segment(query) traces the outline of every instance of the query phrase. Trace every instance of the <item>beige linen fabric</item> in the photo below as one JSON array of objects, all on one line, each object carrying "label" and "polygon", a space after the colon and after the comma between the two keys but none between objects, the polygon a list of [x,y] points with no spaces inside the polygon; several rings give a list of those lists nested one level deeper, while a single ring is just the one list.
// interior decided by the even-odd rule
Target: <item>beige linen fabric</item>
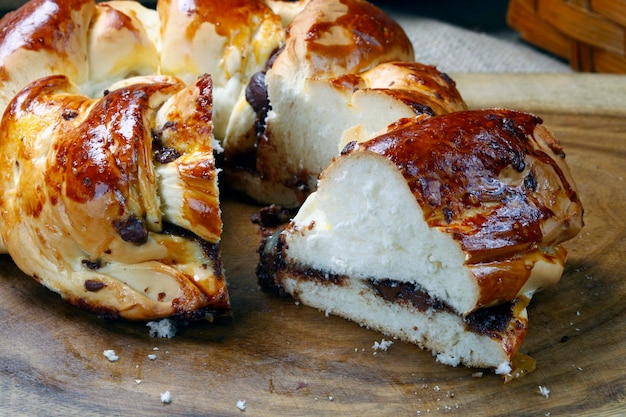
[{"label": "beige linen fabric", "polygon": [[569,64],[540,51],[518,39],[514,32],[507,32],[499,35],[482,33],[473,31],[432,19],[391,14],[402,25],[415,47],[416,61],[437,66],[441,71],[448,72],[572,72]]}]

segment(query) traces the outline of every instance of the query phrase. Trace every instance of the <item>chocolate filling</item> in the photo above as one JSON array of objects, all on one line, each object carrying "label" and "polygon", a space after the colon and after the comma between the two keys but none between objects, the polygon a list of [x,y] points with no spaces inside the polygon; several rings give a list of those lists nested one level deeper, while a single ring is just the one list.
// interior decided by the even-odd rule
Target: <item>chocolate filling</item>
[{"label": "chocolate filling", "polygon": [[253,109],[257,116],[254,123],[255,131],[258,138],[264,135],[266,127],[266,120],[267,114],[270,108],[270,104],[267,91],[267,87],[265,83],[265,71],[259,71],[252,76],[246,88],[245,93],[246,99]]},{"label": "chocolate filling", "polygon": [[106,285],[106,284],[100,281],[94,280],[86,280],[84,284],[85,289],[90,292],[96,292],[101,289],[107,286]]},{"label": "chocolate filling", "polygon": [[152,147],[153,159],[157,162],[161,164],[166,164],[172,162],[180,157],[182,155],[175,148],[169,147],[165,147],[159,134],[153,131],[152,136],[153,138],[152,143]]},{"label": "chocolate filling", "polygon": [[268,107],[269,103],[267,89],[265,81],[265,71],[260,71],[254,74],[253,74],[245,90],[245,97],[248,102],[256,113],[258,114]]},{"label": "chocolate filling", "polygon": [[507,329],[509,323],[513,317],[513,302],[508,302],[506,303],[486,308],[482,308],[477,310],[465,317],[465,321],[470,329],[475,332],[487,335],[502,333]]},{"label": "chocolate filling", "polygon": [[271,106],[268,95],[266,81],[266,73],[272,66],[277,56],[282,52],[283,48],[277,48],[271,55],[268,60],[264,69],[253,74],[246,87],[245,94],[246,101],[251,105],[257,116],[254,125],[257,138],[261,137],[264,135],[266,127],[266,118]]},{"label": "chocolate filling", "polygon": [[84,266],[91,270],[96,270],[100,268],[101,268],[102,265],[100,260],[95,260],[83,259],[81,262]]},{"label": "chocolate filling", "polygon": [[[223,278],[221,267],[222,263],[218,244],[209,242],[190,231],[174,224],[164,221],[162,233],[166,234],[183,237],[183,238],[196,241],[201,247],[204,253],[209,259],[213,260],[213,267],[215,270],[215,276],[218,280]],[[209,266],[204,265],[205,268]]]},{"label": "chocolate filling", "polygon": [[[431,308],[436,310],[452,312],[452,308],[443,301],[431,298],[426,292],[422,290],[415,284],[409,283],[405,283],[386,279],[388,280],[370,280],[370,283],[376,291],[376,293],[388,302],[409,304],[422,312],[424,312]],[[513,302],[508,302],[496,306],[478,309],[463,318],[469,330],[478,333],[491,336],[504,332],[513,317]]]},{"label": "chocolate filling", "polygon": [[538,182],[532,172],[528,172],[530,173],[524,178],[524,186],[528,189],[534,192],[537,188]]},{"label": "chocolate filling", "polygon": [[411,106],[413,110],[417,115],[422,114],[426,114],[432,116],[436,115],[435,114],[435,113],[430,106],[424,104],[416,103],[412,103]]},{"label": "chocolate filling", "polygon": [[284,240],[279,231],[263,239],[259,247],[260,260],[255,271],[259,285],[264,289],[272,292],[280,296],[284,297],[289,295],[281,286],[277,276],[278,271],[285,269],[286,265],[283,255]]},{"label": "chocolate filling", "polygon": [[382,280],[377,280],[369,279],[370,284],[375,290],[377,295],[381,297],[385,300],[394,303],[408,304],[418,309],[419,311],[424,312],[430,309],[452,311],[451,307],[444,302],[432,298],[424,291],[419,288],[416,284],[400,282],[388,279]]},{"label": "chocolate filling", "polygon": [[[289,296],[281,285],[278,272],[286,272],[291,276],[306,280],[315,280],[319,282],[337,285],[343,285],[348,281],[349,277],[343,275],[326,273],[318,270],[304,269],[297,265],[285,261],[284,254],[285,244],[283,236],[278,232],[263,240],[260,249],[260,261],[256,271],[259,283],[263,288],[281,296]],[[369,282],[376,294],[386,301],[392,303],[409,305],[423,312],[433,309],[439,311],[445,311],[453,313],[453,309],[445,302],[431,297],[416,284],[401,282],[389,279],[370,279]],[[463,318],[469,331],[492,337],[497,336],[507,330],[509,324],[513,317],[513,309],[515,301],[479,309]]]},{"label": "chocolate filling", "polygon": [[77,116],[78,118],[78,112],[74,110],[70,109],[68,109],[63,111],[62,116],[64,120],[69,121],[75,119]]}]

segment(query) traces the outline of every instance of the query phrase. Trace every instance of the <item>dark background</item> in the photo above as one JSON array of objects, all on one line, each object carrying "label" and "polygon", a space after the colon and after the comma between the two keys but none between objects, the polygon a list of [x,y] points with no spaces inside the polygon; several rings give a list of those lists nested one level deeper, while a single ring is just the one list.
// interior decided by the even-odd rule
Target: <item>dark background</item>
[{"label": "dark background", "polygon": [[396,0],[382,1],[370,0],[370,2],[389,12],[410,14],[415,16],[431,18],[480,32],[499,32],[511,30],[506,23],[506,13],[508,6],[508,2],[504,0],[451,0],[417,1],[409,2]]}]

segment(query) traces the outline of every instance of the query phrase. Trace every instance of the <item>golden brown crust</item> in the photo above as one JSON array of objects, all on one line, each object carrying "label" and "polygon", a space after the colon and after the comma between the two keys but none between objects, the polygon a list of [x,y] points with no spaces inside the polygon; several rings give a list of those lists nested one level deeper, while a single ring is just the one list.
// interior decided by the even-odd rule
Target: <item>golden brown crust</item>
[{"label": "golden brown crust", "polygon": [[485,258],[498,258],[533,247],[553,245],[572,237],[582,228],[582,208],[570,173],[564,161],[565,156],[556,140],[545,128],[540,127],[541,119],[531,114],[503,109],[457,112],[416,121],[409,121],[370,141],[359,145],[359,149],[383,155],[398,166],[421,207],[428,224],[454,234],[473,263]]},{"label": "golden brown crust", "polygon": [[86,47],[89,23],[95,11],[95,3],[91,0],[83,0],[68,2],[59,2],[51,0],[34,0],[27,3],[19,9],[4,16],[0,21],[0,105],[4,108],[13,95],[29,82],[42,76],[46,76],[54,73],[65,74],[75,82],[80,83],[86,80],[88,71]]},{"label": "golden brown crust", "polygon": [[416,115],[423,114],[433,115],[450,113],[456,111],[467,110],[467,106],[458,90],[454,81],[446,74],[438,70],[435,66],[414,62],[407,62],[394,61],[380,64],[369,70],[358,75],[363,81],[364,88],[379,91],[392,96],[396,99],[414,107]]},{"label": "golden brown crust", "polygon": [[0,19],[0,30],[2,34],[0,38],[3,52],[5,56],[18,49],[23,48],[38,52],[58,54],[66,59],[75,59],[73,47],[75,43],[76,33],[83,34],[87,27],[74,24],[81,22],[75,19],[78,16],[90,19],[94,10],[95,4],[92,0],[78,0],[70,2],[58,2],[51,0],[33,0],[26,3],[18,10],[8,13]]},{"label": "golden brown crust", "polygon": [[187,0],[183,2],[176,0],[159,0],[158,9],[161,14],[164,27],[168,27],[169,20],[178,15],[185,15],[191,17],[194,23],[186,27],[181,31],[185,37],[187,42],[193,42],[197,32],[202,24],[207,23],[213,26],[218,36],[227,37],[248,37],[247,33],[241,33],[240,29],[244,27],[257,17],[269,16],[271,11],[264,2],[253,0],[227,0],[210,2],[195,0]]},{"label": "golden brown crust", "polygon": [[567,252],[561,245],[539,249],[533,249],[520,253],[516,253],[506,257],[481,262],[467,263],[467,267],[476,279],[480,292],[477,302],[477,307],[491,306],[516,299],[521,294],[531,294],[556,284],[562,275],[567,255]]},{"label": "golden brown crust", "polygon": [[213,119],[215,136],[227,149],[248,146],[254,136],[255,113],[245,97],[246,86],[255,73],[262,71],[273,52],[284,42],[284,33],[280,17],[272,13],[271,9],[260,0],[195,1],[161,0],[157,5],[160,27],[160,73],[177,76],[188,83],[204,73],[211,74],[214,85],[215,114]]},{"label": "golden brown crust", "polygon": [[354,0],[308,0],[303,9],[293,20],[286,29],[285,49],[276,60],[275,67],[296,73],[304,70],[309,78],[327,78],[341,74],[362,72],[380,63],[396,60],[401,61],[413,61],[413,46],[400,25],[377,7],[366,1]]}]

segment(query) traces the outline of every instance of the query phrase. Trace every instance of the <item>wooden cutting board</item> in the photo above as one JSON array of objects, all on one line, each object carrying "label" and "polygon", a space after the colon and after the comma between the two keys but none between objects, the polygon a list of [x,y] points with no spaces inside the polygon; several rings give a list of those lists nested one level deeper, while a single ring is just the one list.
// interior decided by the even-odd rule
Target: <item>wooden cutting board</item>
[{"label": "wooden cutting board", "polygon": [[[234,313],[233,321],[192,324],[181,328],[173,339],[150,338],[146,324],[100,320],[65,303],[60,298],[21,273],[7,255],[0,255],[0,415],[159,415],[344,416],[348,415],[603,416],[626,414],[626,149],[626,77],[553,74],[452,74],[471,107],[503,106],[538,112],[563,143],[584,204],[586,225],[581,234],[567,244],[570,255],[564,275],[558,286],[537,295],[529,308],[530,330],[521,350],[537,359],[537,371],[507,384],[495,374],[462,367],[454,368],[438,364],[430,353],[407,343],[396,342],[386,351],[375,351],[372,344],[385,336],[347,321],[260,291],[254,274],[260,230],[249,219],[260,207],[229,199],[223,205],[225,227],[222,248]],[[120,360],[111,363],[103,354],[103,350],[114,349]],[[160,394],[170,392],[171,404],[161,403]],[[549,389],[549,397],[539,393],[539,386]],[[237,401],[245,401],[245,412],[237,408]]]}]

